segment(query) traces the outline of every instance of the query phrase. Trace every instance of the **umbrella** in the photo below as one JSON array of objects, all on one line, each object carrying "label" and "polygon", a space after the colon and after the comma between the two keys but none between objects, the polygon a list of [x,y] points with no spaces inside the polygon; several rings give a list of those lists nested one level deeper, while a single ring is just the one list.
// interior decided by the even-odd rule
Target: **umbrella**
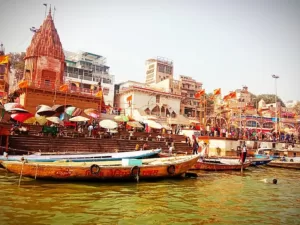
[{"label": "umbrella", "polygon": [[84,112],[85,114],[93,118],[97,118],[96,119],[100,117],[100,112],[98,110],[91,108],[87,108],[89,109],[85,109]]},{"label": "umbrella", "polygon": [[100,121],[99,125],[104,128],[110,129],[114,129],[114,128],[118,127],[118,125],[115,121],[109,120],[103,120],[101,121]]},{"label": "umbrella", "polygon": [[146,124],[150,127],[154,129],[161,129],[162,128],[161,124],[158,123],[152,120],[144,120],[145,125]]},{"label": "umbrella", "polygon": [[82,113],[82,109],[72,106],[69,106],[71,107],[68,107],[65,109],[65,113],[70,116],[78,116]]},{"label": "umbrella", "polygon": [[127,116],[119,115],[117,116],[115,116],[114,119],[115,121],[120,122],[128,122],[129,120]]},{"label": "umbrella", "polygon": [[20,108],[24,109],[24,108],[21,104],[17,103],[7,103],[5,104],[4,105],[4,109],[7,111],[9,111],[13,108]]},{"label": "umbrella", "polygon": [[55,111],[50,107],[46,105],[42,105],[38,106],[38,111],[36,113],[41,116],[53,116],[55,113]]},{"label": "umbrella", "polygon": [[55,111],[59,113],[63,113],[65,110],[65,108],[72,106],[70,105],[54,105],[51,107],[53,111]]},{"label": "umbrella", "polygon": [[37,122],[36,118],[33,116],[29,118],[24,121],[23,122],[23,123],[28,124],[33,124]]},{"label": "umbrella", "polygon": [[136,121],[130,121],[126,123],[128,124],[126,125],[132,126],[130,127],[141,128],[145,127],[138,122]]},{"label": "umbrella", "polygon": [[70,119],[69,120],[69,121],[80,122],[87,121],[91,119],[81,116],[76,116]]},{"label": "umbrella", "polygon": [[71,116],[72,116],[73,113],[76,109],[76,107],[72,106],[71,107],[67,107],[65,110],[65,113]]},{"label": "umbrella", "polygon": [[17,121],[22,123],[26,120],[32,117],[34,117],[34,115],[30,113],[15,113],[11,115],[11,118]]},{"label": "umbrella", "polygon": [[157,117],[152,115],[148,115],[146,116],[142,116],[144,119],[149,120],[157,119]]},{"label": "umbrella", "polygon": [[45,116],[41,116],[37,114],[35,116],[36,121],[41,125],[42,125],[46,124],[48,120],[47,119]]},{"label": "umbrella", "polygon": [[63,126],[64,125],[63,121],[61,121],[58,117],[52,116],[54,117],[47,117],[46,119],[51,122],[54,123],[58,124]]},{"label": "umbrella", "polygon": [[4,103],[4,108],[6,111],[13,112],[13,113],[16,112],[29,112],[23,108],[25,107],[18,103],[6,103],[5,105]]},{"label": "umbrella", "polygon": [[73,111],[72,116],[79,116],[82,112],[83,110],[79,108],[77,108]]}]

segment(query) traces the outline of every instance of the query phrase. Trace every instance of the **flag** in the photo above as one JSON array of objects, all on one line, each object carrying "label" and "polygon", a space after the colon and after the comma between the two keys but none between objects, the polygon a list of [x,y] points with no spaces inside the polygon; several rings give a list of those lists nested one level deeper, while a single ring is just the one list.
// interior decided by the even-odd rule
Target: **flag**
[{"label": "flag", "polygon": [[66,92],[68,91],[69,85],[68,84],[64,84],[59,87],[59,91]]},{"label": "flag", "polygon": [[230,99],[230,94],[226,95],[223,97],[223,101],[224,99],[225,101],[229,99]]},{"label": "flag", "polygon": [[24,80],[23,80],[19,82],[18,85],[19,88],[27,88],[28,86],[28,81]]},{"label": "flag", "polygon": [[219,89],[215,89],[213,93],[213,95],[220,95],[221,93],[221,88],[217,88]]},{"label": "flag", "polygon": [[3,64],[7,64],[9,59],[9,56],[7,55],[2,55],[4,56],[0,56],[0,65]]},{"label": "flag", "polygon": [[100,97],[101,99],[102,95],[102,90],[99,90],[95,95],[96,97]]},{"label": "flag", "polygon": [[126,100],[128,101],[126,102],[128,102],[132,100],[132,95],[128,96]]},{"label": "flag", "polygon": [[204,89],[202,90],[201,90],[197,92],[196,92],[194,96],[196,97],[194,98],[199,98],[203,95],[205,94],[205,89]]},{"label": "flag", "polygon": [[232,92],[228,95],[230,95],[230,98],[236,98],[236,92]]}]

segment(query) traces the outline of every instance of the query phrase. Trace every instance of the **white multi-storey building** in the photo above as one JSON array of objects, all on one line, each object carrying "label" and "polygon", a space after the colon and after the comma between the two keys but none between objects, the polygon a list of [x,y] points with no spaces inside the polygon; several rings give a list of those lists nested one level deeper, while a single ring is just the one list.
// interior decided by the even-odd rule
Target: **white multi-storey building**
[{"label": "white multi-storey building", "polygon": [[159,57],[155,58],[146,60],[146,84],[155,84],[159,82],[169,78],[173,78],[173,61],[170,60],[165,58]]},{"label": "white multi-storey building", "polygon": [[80,88],[86,92],[88,92],[91,90],[95,90],[101,85],[103,92],[104,100],[106,105],[113,106],[114,96],[114,83],[115,79],[114,75],[109,74],[109,69],[110,67],[106,65],[106,58],[100,55],[88,52],[81,51],[77,53],[66,51],[64,51],[66,64],[65,75],[65,81],[71,83],[71,88],[75,90],[76,89]]},{"label": "white multi-storey building", "polygon": [[121,108],[124,114],[134,116],[138,121],[140,116],[155,116],[159,121],[163,123],[176,124],[180,124],[180,121],[175,119],[180,116],[180,103],[182,98],[181,95],[175,94],[168,92],[163,88],[150,86],[143,83],[132,81],[128,81],[116,85],[115,92],[116,90],[115,101],[116,106]]}]

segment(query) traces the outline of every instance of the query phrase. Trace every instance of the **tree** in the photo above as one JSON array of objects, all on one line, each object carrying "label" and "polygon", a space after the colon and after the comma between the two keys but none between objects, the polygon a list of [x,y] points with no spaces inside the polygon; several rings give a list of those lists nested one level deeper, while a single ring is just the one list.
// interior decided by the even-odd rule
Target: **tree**
[{"label": "tree", "polygon": [[300,101],[297,101],[297,102],[293,108],[293,111],[298,115],[300,115]]},{"label": "tree", "polygon": [[11,69],[15,70],[15,76],[16,80],[21,80],[23,78],[25,63],[24,56],[25,58],[25,52],[20,52],[22,53],[9,53],[9,54]]},{"label": "tree", "polygon": [[[273,94],[260,94],[262,95],[257,95],[256,97],[256,101],[258,102],[262,99],[264,100],[266,104],[276,103],[275,102],[275,95]],[[280,102],[281,106],[285,107],[285,105],[281,99],[281,98],[277,96],[277,102]]]}]

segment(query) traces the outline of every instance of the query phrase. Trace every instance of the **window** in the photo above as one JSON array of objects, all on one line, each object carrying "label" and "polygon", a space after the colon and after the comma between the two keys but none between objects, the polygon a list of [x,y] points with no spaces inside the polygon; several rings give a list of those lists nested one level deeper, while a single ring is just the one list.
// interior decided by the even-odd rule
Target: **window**
[{"label": "window", "polygon": [[168,66],[166,66],[166,73],[168,74],[172,74],[172,67]]},{"label": "window", "polygon": [[46,80],[44,81],[45,85],[46,86],[50,86],[50,80]]},{"label": "window", "polygon": [[157,95],[156,98],[156,103],[160,103],[160,95]]}]

